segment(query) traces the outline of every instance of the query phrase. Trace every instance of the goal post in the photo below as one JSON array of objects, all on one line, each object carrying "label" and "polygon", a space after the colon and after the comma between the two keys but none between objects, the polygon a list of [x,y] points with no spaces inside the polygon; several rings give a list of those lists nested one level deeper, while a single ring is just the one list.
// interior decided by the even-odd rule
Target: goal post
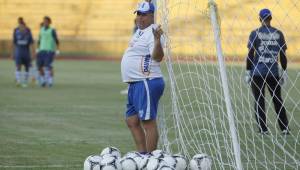
[{"label": "goal post", "polygon": [[225,63],[224,65],[225,60],[224,60],[222,48],[220,36],[220,26],[218,25],[217,12],[217,6],[214,0],[209,0],[209,5],[211,18],[211,22],[213,30],[216,46],[217,55],[216,53],[218,59],[219,69],[221,77],[222,87],[224,95],[227,112],[228,118],[228,124],[229,124],[232,141],[234,152],[235,159],[237,170],[243,170],[242,166],[240,154],[240,147],[239,142],[237,136],[237,132],[234,118],[233,113],[229,91],[228,85],[228,81],[227,77]]}]

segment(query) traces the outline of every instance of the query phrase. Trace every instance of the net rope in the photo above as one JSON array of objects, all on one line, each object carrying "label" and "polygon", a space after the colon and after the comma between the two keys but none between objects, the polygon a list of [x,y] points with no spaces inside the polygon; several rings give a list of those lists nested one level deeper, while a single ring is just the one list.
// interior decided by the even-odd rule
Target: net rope
[{"label": "net rope", "polygon": [[[215,1],[218,5],[219,25],[222,33],[221,38],[229,85],[230,96],[239,140],[242,164],[244,169],[300,169],[300,163],[300,99],[300,68],[297,64],[300,40],[300,36],[296,34],[299,30],[300,22],[294,18],[300,17],[300,1],[293,0],[281,1],[272,0],[252,1],[240,1]],[[180,152],[189,158],[198,153],[206,153],[212,157],[213,162],[212,169],[236,169],[234,153],[228,121],[221,81],[220,72],[217,61],[217,52],[208,7],[208,1],[192,0],[157,0],[157,22],[161,24],[165,32],[166,44],[165,50],[167,75],[165,77],[167,84],[162,102],[162,106],[160,114],[160,143],[162,148],[173,153]],[[259,10],[266,7],[270,8],[273,13],[272,25],[283,31],[288,47],[287,53],[288,61],[288,80],[287,85],[282,87],[282,97],[289,121],[290,135],[282,135],[277,123],[276,115],[270,93],[266,90],[265,108],[267,119],[267,124],[270,131],[269,135],[262,135],[258,133],[257,123],[255,119],[254,100],[250,87],[244,82],[245,60],[247,53],[247,44],[250,32],[259,26],[258,14]]]}]

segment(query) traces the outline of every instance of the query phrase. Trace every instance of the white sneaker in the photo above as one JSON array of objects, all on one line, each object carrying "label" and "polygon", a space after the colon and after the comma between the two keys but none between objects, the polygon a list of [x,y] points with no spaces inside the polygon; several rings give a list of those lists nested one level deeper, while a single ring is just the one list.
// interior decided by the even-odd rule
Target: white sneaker
[{"label": "white sneaker", "polygon": [[290,135],[289,130],[285,129],[287,130],[283,130],[282,133],[282,135],[289,135],[289,133]]}]

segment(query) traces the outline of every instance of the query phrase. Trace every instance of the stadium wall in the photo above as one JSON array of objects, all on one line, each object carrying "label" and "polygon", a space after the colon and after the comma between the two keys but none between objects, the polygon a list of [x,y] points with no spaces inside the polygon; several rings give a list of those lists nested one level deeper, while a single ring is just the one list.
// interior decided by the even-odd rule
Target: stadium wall
[{"label": "stadium wall", "polygon": [[[12,33],[17,24],[17,18],[20,16],[24,17],[26,23],[32,30],[35,40],[38,36],[40,22],[45,15],[50,16],[53,21],[53,25],[57,30],[61,43],[61,52],[62,56],[77,56],[120,57],[126,48],[132,32],[134,16],[133,12],[137,4],[140,0],[69,0],[10,0],[0,0],[0,57],[9,57],[11,46]],[[299,31],[290,25],[300,25],[300,20],[292,20],[300,17],[299,7],[290,1],[281,1],[276,6],[272,5],[272,1],[263,3],[258,3],[252,0],[241,1],[229,0],[224,3],[220,0],[217,1],[221,22],[222,40],[225,57],[238,56],[243,60],[247,52],[246,45],[250,31],[259,26],[258,14],[259,8],[268,7],[273,11],[274,18],[272,23],[276,27],[280,29],[285,33],[288,46],[288,54],[289,58],[300,59],[299,53],[300,39]],[[212,32],[203,32],[210,29],[201,29],[192,25],[184,24],[187,18],[183,17],[182,19],[177,19],[169,28],[173,35],[172,40],[173,46],[180,46],[180,48],[172,49],[174,55],[186,56],[199,55],[195,48],[191,48],[189,44],[193,44],[193,46],[206,46],[210,48],[203,38]],[[189,1],[188,6],[182,5],[175,15],[187,16],[196,22],[202,27],[209,27],[210,23],[206,7],[200,7],[198,1]],[[190,6],[199,6],[200,11],[181,14],[180,11],[186,11]],[[188,30],[194,39],[184,39],[181,35],[181,30]],[[284,15],[283,9],[289,9],[289,16]],[[200,55],[211,56],[203,51]],[[235,37],[232,37],[232,32],[234,32]],[[243,8],[238,7],[243,4]],[[157,19],[160,23],[160,18]],[[158,6],[160,1],[158,0]]]}]

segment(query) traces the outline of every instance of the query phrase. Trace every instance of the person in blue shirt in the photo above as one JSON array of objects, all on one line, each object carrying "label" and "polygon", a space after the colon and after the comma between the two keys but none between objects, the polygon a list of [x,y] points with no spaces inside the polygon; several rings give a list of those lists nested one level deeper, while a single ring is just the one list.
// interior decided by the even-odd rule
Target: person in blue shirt
[{"label": "person in blue shirt", "polygon": [[[34,43],[31,31],[26,25],[22,17],[18,17],[18,27],[14,29],[13,36],[13,50],[12,55],[15,61],[16,69],[15,73],[16,85],[18,86],[22,85],[23,87],[27,87],[28,83],[29,73],[29,69],[31,65],[31,54],[33,54],[34,50],[33,43]],[[25,71],[22,77],[22,74],[21,69],[22,65],[24,66],[25,70]]]},{"label": "person in blue shirt", "polygon": [[[262,25],[258,28],[251,32],[248,43],[248,47],[249,51],[246,61],[246,76],[245,78],[246,82],[250,84],[255,100],[255,105],[254,103],[256,121],[257,121],[260,133],[264,134],[268,134],[268,130],[267,126],[265,108],[265,87],[267,87],[269,91],[274,104],[275,110],[277,114],[278,122],[280,128],[283,134],[289,134],[288,121],[285,108],[283,102],[281,95],[281,87],[287,80],[287,60],[286,53],[287,47],[283,33],[279,30],[271,26],[272,15],[270,9],[262,9],[259,14],[259,18]],[[278,55],[281,64],[282,72],[280,68],[279,70],[278,62]]]}]

